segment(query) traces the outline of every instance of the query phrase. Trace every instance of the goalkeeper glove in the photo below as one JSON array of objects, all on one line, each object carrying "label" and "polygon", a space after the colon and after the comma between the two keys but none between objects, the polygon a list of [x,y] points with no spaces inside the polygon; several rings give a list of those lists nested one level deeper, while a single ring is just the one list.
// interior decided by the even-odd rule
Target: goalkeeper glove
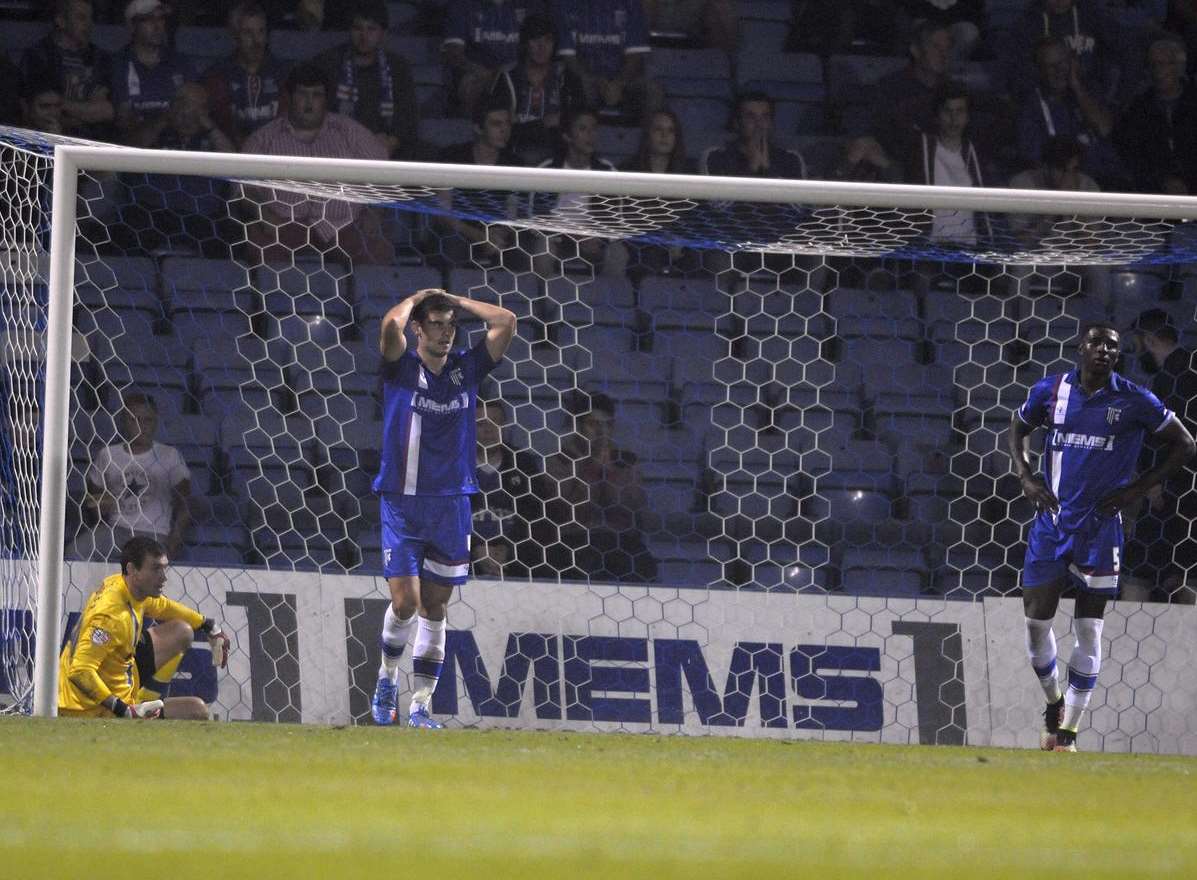
[{"label": "goalkeeper glove", "polygon": [[158,699],[137,703],[129,703],[116,699],[113,708],[114,715],[119,718],[140,719],[156,719],[162,716],[164,705],[162,700]]},{"label": "goalkeeper glove", "polygon": [[227,668],[228,657],[230,650],[230,638],[220,630],[216,628],[209,636],[209,643],[212,654],[212,661],[214,666],[222,669]]},{"label": "goalkeeper glove", "polygon": [[213,665],[222,669],[227,668],[227,663],[230,650],[230,639],[213,619],[205,618],[198,630],[207,636],[212,654]]}]

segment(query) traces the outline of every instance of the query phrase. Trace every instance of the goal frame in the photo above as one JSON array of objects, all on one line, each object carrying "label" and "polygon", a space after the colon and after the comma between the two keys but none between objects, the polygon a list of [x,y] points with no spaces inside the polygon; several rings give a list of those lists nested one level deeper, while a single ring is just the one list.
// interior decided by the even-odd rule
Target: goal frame
[{"label": "goal frame", "polygon": [[78,186],[80,172],[197,175],[249,182],[311,182],[413,187],[498,189],[558,193],[583,192],[607,196],[926,210],[947,209],[1027,214],[1183,220],[1197,219],[1197,197],[1028,190],[962,188],[814,180],[788,180],[481,166],[207,153],[59,143],[54,149],[42,466],[39,516],[38,577],[33,715],[51,718],[57,714],[58,654],[63,597],[65,512],[69,445],[68,414]]}]

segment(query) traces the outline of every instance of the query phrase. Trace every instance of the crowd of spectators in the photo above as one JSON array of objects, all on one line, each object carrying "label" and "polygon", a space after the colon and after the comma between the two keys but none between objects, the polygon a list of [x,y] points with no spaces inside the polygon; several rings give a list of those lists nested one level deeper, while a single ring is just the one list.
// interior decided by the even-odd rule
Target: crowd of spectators
[{"label": "crowd of spectators", "polygon": [[[871,111],[862,125],[840,124],[832,96],[817,130],[780,130],[776,97],[763,88],[728,88],[726,143],[688,133],[647,63],[657,44],[705,47],[726,52],[732,77],[743,52],[735,0],[450,0],[421,4],[422,17],[396,25],[384,0],[328,4],[313,0],[226,0],[195,10],[154,0],[48,0],[49,33],[22,52],[18,67],[0,72],[19,85],[0,104],[2,120],[40,130],[143,147],[374,159],[405,159],[606,170],[618,162],[634,170],[789,178],[817,177],[1000,187],[1052,166],[1060,154],[1076,155],[1082,177],[1041,173],[1035,180],[1045,188],[1078,180],[1101,189],[1178,194],[1197,191],[1197,157],[1188,147],[1197,131],[1197,99],[1189,80],[1191,42],[1197,38],[1197,3],[1182,0],[1028,0],[1021,18],[993,28],[984,0],[809,0],[794,3],[787,49],[822,54],[871,52],[906,55],[907,65],[859,89]],[[268,259],[307,242],[360,261],[389,262],[396,251],[376,213],[349,204],[321,210],[303,200],[254,190],[230,201],[255,255]],[[445,92],[436,106],[420,100],[401,38],[440,34]],[[486,241],[486,227],[466,220],[434,223],[457,247],[438,245],[448,258],[493,260],[508,243]],[[274,28],[342,32],[345,38],[305,60],[283,62],[270,51]],[[201,67],[195,49],[180,38],[179,24],[227,26],[231,53]],[[452,146],[420,141],[422,112],[474,121],[475,138]],[[970,243],[987,234],[969,216],[935,216],[930,239]],[[640,145],[633,155],[603,156],[604,127],[642,126]],[[128,44],[112,56],[93,42],[96,21],[125,25]],[[613,262],[601,241],[566,242],[584,260]],[[545,210],[545,200],[508,201],[497,213]],[[819,136],[821,156],[815,162],[799,148],[805,136]],[[576,208],[582,197],[565,197],[549,210]],[[837,156],[827,152],[828,134],[842,137]],[[560,257],[561,241],[551,240],[549,250]]]},{"label": "crowd of spectators", "polygon": [[[819,55],[826,75],[833,55],[901,56],[906,64],[847,96],[828,90],[825,111],[785,126],[768,77],[740,79],[736,70],[748,53],[734,0],[425,0],[417,19],[398,23],[384,0],[225,0],[188,7],[155,0],[47,0],[47,34],[0,65],[10,86],[0,97],[0,121],[50,133],[159,149],[376,160],[424,160],[479,165],[701,174],[796,179],[813,177],[974,187],[1197,193],[1197,97],[1188,74],[1197,62],[1197,0],[1027,0],[1022,16],[997,28],[986,0],[794,0],[785,51]],[[397,256],[393,214],[358,202],[328,201],[284,189],[124,177],[119,188],[98,183],[125,216],[152,214],[137,227],[165,234],[168,246],[225,241],[251,262],[289,262],[306,250],[356,263],[390,264]],[[575,511],[554,521],[577,523],[591,538],[562,533],[555,543],[570,559],[528,559],[519,548],[555,545],[541,535],[531,542],[495,523],[509,519],[515,486],[491,479],[479,517],[478,563],[486,570],[578,567],[610,579],[652,579],[656,566],[641,539],[643,497],[634,455],[609,443],[615,403],[600,396],[577,422],[578,433],[541,472],[561,486],[539,494]],[[605,272],[703,266],[700,259],[663,244],[627,246],[601,237],[536,233],[480,222],[482,216],[582,218],[620,206],[579,193],[446,192],[426,223],[438,256],[452,265],[488,266],[522,257],[543,277],[554,277],[575,259]],[[730,79],[718,113],[726,134],[717,143],[669,98],[651,54],[660,46],[703,48],[726,55]],[[928,241],[975,245],[995,234],[992,217],[967,211],[936,210],[921,231]],[[444,75],[437,99],[421,98],[403,39],[438,40]],[[283,60],[272,51],[272,37],[280,28],[330,34],[308,58]],[[201,65],[182,25],[227,27],[229,54]],[[1030,245],[1055,231],[1056,218],[1011,216],[1002,230]],[[472,136],[452,145],[422,139],[422,120],[455,117]],[[480,461],[484,475],[530,473],[498,446]],[[97,23],[127,28],[127,45],[111,55],[94,41]],[[611,127],[631,129],[624,155],[603,155]],[[497,405],[482,410],[498,444],[505,414]],[[845,98],[866,108],[858,121],[848,120],[834,104]],[[173,216],[207,225],[166,234]],[[156,532],[168,534],[181,521],[164,516]],[[807,138],[819,138],[820,156],[803,148]],[[147,235],[138,244],[148,250],[163,242]],[[102,521],[113,505],[96,504],[95,516]]]}]

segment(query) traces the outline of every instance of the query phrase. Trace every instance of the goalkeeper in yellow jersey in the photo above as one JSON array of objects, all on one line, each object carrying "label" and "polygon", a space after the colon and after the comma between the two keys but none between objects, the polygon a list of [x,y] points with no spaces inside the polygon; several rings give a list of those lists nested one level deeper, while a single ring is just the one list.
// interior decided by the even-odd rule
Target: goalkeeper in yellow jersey
[{"label": "goalkeeper in yellow jersey", "polygon": [[[163,696],[186,650],[190,647],[196,632],[208,637],[215,661],[223,668],[227,662],[230,641],[213,620],[204,618],[199,612],[162,596],[168,563],[164,547],[149,537],[133,537],[121,550],[121,573],[109,576],[90,597],[60,657],[58,714],[66,717],[208,719],[208,707],[200,698]],[[147,617],[161,622],[147,627]]]}]

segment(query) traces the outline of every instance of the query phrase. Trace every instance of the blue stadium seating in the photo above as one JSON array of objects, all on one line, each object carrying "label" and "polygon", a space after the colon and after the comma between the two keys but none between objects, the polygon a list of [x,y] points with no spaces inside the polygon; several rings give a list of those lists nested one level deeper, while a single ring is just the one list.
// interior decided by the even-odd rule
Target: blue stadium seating
[{"label": "blue stadium seating", "polygon": [[649,55],[646,73],[660,83],[668,98],[697,97],[727,100],[731,93],[731,71],[726,53],[716,49],[677,49],[657,48]]},{"label": "blue stadium seating", "polygon": [[842,565],[844,590],[855,595],[899,596],[917,597],[927,583],[928,569],[921,553],[890,548],[875,550],[848,546],[845,550]]},{"label": "blue stadium seating", "polygon": [[420,289],[443,286],[444,280],[441,271],[425,267],[412,267],[404,266],[388,267],[366,265],[356,268],[351,278],[352,297],[358,322],[376,333],[379,322],[388,310],[406,296]]},{"label": "blue stadium seating", "polygon": [[420,139],[436,147],[446,147],[465,142],[472,142],[475,137],[474,126],[470,120],[461,118],[436,118],[430,117],[420,119],[418,132]]}]

